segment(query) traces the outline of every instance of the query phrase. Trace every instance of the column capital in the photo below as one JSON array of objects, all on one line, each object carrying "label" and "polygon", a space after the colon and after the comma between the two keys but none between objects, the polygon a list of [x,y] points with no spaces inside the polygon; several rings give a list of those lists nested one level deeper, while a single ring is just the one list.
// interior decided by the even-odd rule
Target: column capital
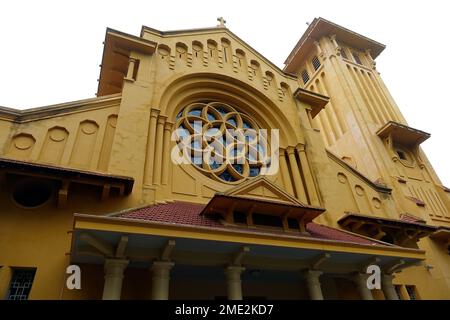
[{"label": "column capital", "polygon": [[307,269],[301,271],[302,276],[309,282],[316,284],[320,284],[319,278],[323,273],[323,272],[319,270]]},{"label": "column capital", "polygon": [[129,260],[121,259],[106,259],[104,265],[105,272],[108,274],[111,273],[118,273],[118,272],[122,273],[124,269],[128,266],[129,262]]},{"label": "column capital", "polygon": [[301,143],[296,146],[296,150],[299,152],[305,152],[306,150],[306,144]]},{"label": "column capital", "polygon": [[320,277],[323,273],[324,272],[320,270],[308,269],[304,269],[306,270],[302,270],[301,273],[304,277]]},{"label": "column capital", "polygon": [[295,147],[291,146],[290,146],[286,148],[286,150],[288,154],[288,155],[295,154]]},{"label": "column capital", "polygon": [[240,278],[241,274],[245,269],[244,267],[236,265],[230,265],[226,267],[224,272],[229,282],[230,281],[239,281],[240,283]]},{"label": "column capital", "polygon": [[239,265],[230,265],[225,268],[225,273],[230,274],[230,275],[233,274],[240,275],[244,270],[245,272],[245,267],[243,267]]},{"label": "column capital", "polygon": [[164,126],[164,130],[170,130],[168,131],[172,130],[173,126],[174,128],[174,124],[175,123],[171,122],[166,121]]},{"label": "column capital", "polygon": [[391,274],[389,274],[383,273],[381,278],[383,282],[384,281],[392,281],[395,277],[395,275]]},{"label": "column capital", "polygon": [[151,108],[150,111],[150,116],[153,118],[159,117],[158,116],[160,112],[160,110],[159,109]]},{"label": "column capital", "polygon": [[168,117],[163,115],[159,115],[158,120],[157,119],[158,124],[163,124],[163,126],[166,121]]},{"label": "column capital", "polygon": [[152,263],[151,270],[155,271],[158,270],[165,270],[170,271],[170,270],[175,264],[174,262],[168,261],[155,261]]}]

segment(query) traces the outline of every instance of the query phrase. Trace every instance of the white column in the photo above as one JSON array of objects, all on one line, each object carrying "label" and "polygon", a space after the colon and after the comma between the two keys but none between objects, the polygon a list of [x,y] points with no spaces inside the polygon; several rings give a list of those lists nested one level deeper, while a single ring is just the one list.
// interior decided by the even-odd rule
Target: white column
[{"label": "white column", "polygon": [[123,279],[123,273],[129,262],[128,260],[116,259],[106,259],[104,266],[105,276],[104,287],[102,300],[120,300],[121,296],[122,285]]},{"label": "white column", "polygon": [[368,287],[367,284],[367,280],[369,275],[365,274],[357,274],[353,276],[353,280],[357,286],[359,294],[363,300],[373,300],[373,296],[371,291]]},{"label": "white column", "polygon": [[227,289],[227,294],[228,300],[242,300],[243,298],[242,292],[241,277],[240,279],[241,274],[245,269],[244,267],[238,266],[228,266],[225,270],[226,281]]},{"label": "white column", "polygon": [[303,274],[306,280],[309,294],[311,300],[324,300],[323,295],[321,287],[320,279],[319,279],[323,272],[315,270],[308,270],[303,272]]},{"label": "white column", "polygon": [[399,298],[396,292],[393,284],[392,281],[394,277],[395,276],[391,275],[383,274],[381,280],[381,284],[384,295],[386,300],[399,300]]},{"label": "white column", "polygon": [[152,275],[152,281],[151,300],[168,300],[169,296],[170,271],[174,264],[174,262],[162,261],[155,261],[151,267]]}]

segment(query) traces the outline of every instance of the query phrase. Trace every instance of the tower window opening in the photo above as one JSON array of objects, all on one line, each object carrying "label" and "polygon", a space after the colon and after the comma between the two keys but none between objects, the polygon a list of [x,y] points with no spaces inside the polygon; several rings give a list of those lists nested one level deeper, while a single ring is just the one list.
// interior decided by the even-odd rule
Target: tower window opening
[{"label": "tower window opening", "polygon": [[348,57],[347,54],[345,50],[345,48],[341,48],[341,54],[342,58],[347,59],[348,61]]},{"label": "tower window opening", "polygon": [[305,84],[310,80],[310,77],[307,71],[308,70],[303,70],[301,74],[304,85]]},{"label": "tower window opening", "polygon": [[319,58],[316,56],[314,56],[312,60],[312,64],[314,68],[316,71],[320,68],[321,64]]},{"label": "tower window opening", "polygon": [[353,53],[353,57],[354,57],[356,63],[360,65],[362,65],[362,63],[358,54],[357,53]]},{"label": "tower window opening", "polygon": [[396,151],[398,155],[401,160],[407,160],[407,156],[406,155],[403,151],[399,150]]}]

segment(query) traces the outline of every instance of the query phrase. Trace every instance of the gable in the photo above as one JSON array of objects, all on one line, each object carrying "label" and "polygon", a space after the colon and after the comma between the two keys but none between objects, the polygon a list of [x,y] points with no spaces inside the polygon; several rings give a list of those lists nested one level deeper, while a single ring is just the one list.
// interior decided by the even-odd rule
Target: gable
[{"label": "gable", "polygon": [[204,43],[205,48],[207,45],[207,40],[213,40],[218,44],[219,50],[224,48],[220,48],[223,40],[228,41],[234,51],[239,50],[244,52],[250,67],[251,61],[256,61],[260,64],[262,69],[269,70],[288,80],[294,80],[298,79],[295,75],[287,73],[273,63],[227,28],[219,27],[170,31],[160,31],[143,25],[140,36],[144,39],[156,42],[161,45],[161,44],[166,45],[173,49],[175,48],[177,43],[182,43],[187,46],[188,51],[192,52],[194,42]]},{"label": "gable", "polygon": [[238,186],[231,189],[224,193],[225,196],[237,197],[241,198],[252,199],[258,199],[267,201],[267,200],[286,204],[297,205],[302,205],[302,203],[292,196],[287,193],[264,177],[260,175],[260,177],[249,180],[243,183]]}]

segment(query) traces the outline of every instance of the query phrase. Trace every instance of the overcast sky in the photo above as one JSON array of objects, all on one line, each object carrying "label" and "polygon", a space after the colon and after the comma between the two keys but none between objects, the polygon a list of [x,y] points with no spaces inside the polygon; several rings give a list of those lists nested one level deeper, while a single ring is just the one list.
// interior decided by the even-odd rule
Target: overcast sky
[{"label": "overcast sky", "polygon": [[449,1],[442,0],[414,1],[344,1],[287,1],[283,0],[261,1],[228,0],[218,1],[134,1],[130,0],[88,1],[3,1],[0,10],[0,106],[23,109],[93,97],[96,92],[105,31],[109,27],[138,36],[143,24],[160,30],[172,30],[215,26],[217,17],[224,16],[227,21],[227,27],[278,66],[282,67],[285,59],[307,27],[306,23],[320,16],[385,44],[387,48],[377,60],[377,67],[410,126],[431,133],[432,137],[422,145],[444,185],[450,187],[449,151],[450,105],[447,95],[450,90],[448,78],[450,74],[449,52],[450,8]]}]

